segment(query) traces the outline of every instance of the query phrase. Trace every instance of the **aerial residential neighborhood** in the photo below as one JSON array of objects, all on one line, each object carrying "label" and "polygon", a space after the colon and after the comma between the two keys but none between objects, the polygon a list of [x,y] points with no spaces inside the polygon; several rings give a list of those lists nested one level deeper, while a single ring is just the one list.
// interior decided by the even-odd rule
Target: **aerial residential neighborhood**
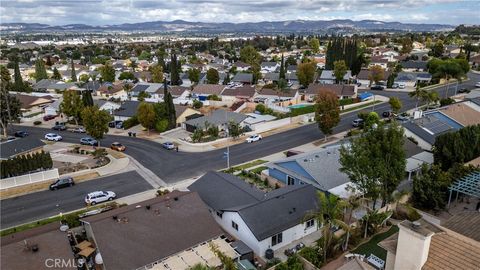
[{"label": "aerial residential neighborhood", "polygon": [[338,270],[480,270],[480,22],[478,1],[287,1],[56,1],[3,1],[0,6],[0,91],[0,268],[10,270],[67,269],[90,270]]}]

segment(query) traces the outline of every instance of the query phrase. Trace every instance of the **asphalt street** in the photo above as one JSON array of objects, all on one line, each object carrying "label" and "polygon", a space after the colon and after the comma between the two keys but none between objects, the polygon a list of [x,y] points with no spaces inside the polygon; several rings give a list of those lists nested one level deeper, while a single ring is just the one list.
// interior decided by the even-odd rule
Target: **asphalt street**
[{"label": "asphalt street", "polygon": [[152,188],[137,172],[133,171],[101,178],[91,181],[79,183],[73,186],[53,191],[48,190],[34,193],[14,198],[2,200],[0,204],[1,210],[1,215],[0,224],[1,228],[7,228],[19,224],[21,224],[48,217],[75,210],[85,206],[83,199],[90,192],[99,190],[104,191],[111,191],[115,192],[118,198],[130,195],[148,190]]}]

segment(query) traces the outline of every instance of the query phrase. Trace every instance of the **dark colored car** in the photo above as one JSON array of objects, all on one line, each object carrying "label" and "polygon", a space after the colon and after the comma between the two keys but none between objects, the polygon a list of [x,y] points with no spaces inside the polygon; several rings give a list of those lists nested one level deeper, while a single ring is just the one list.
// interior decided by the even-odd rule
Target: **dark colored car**
[{"label": "dark colored car", "polygon": [[49,189],[52,190],[56,190],[61,188],[73,186],[75,184],[73,178],[71,177],[64,177],[66,178],[61,178],[57,180],[53,183],[50,185]]},{"label": "dark colored car", "polygon": [[29,135],[28,132],[24,131],[18,131],[14,133],[15,137],[19,137],[21,138],[25,137]]},{"label": "dark colored car", "polygon": [[64,125],[59,125],[61,124],[57,125],[56,125],[52,127],[53,130],[57,130],[62,131],[66,130],[66,126]]},{"label": "dark colored car", "polygon": [[382,114],[383,117],[387,118],[392,116],[393,114],[394,113],[390,110],[386,111],[385,110]]},{"label": "dark colored car", "polygon": [[108,126],[111,128],[116,128],[116,126],[120,123],[122,123],[123,126],[123,121],[119,120],[115,120],[117,121],[113,121],[109,122]]},{"label": "dark colored car", "polygon": [[378,85],[375,85],[371,86],[370,90],[384,90],[384,86]]},{"label": "dark colored car", "polygon": [[43,118],[44,121],[48,121],[56,118],[58,116],[56,115],[45,115]]},{"label": "dark colored car", "polygon": [[471,91],[466,88],[462,88],[458,90],[458,93],[468,93]]}]

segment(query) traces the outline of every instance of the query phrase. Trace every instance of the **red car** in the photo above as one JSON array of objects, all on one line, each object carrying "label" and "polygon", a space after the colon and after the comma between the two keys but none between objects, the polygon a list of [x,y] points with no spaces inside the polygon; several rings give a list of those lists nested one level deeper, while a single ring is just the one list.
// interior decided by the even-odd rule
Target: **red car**
[{"label": "red car", "polygon": [[57,117],[57,115],[45,115],[43,118],[44,121],[48,121],[53,119]]}]

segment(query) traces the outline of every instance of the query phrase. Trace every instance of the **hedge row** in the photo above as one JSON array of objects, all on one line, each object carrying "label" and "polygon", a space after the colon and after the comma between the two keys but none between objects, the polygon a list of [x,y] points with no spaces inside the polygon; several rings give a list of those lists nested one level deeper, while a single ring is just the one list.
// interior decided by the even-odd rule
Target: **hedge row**
[{"label": "hedge row", "polygon": [[11,159],[5,160],[0,162],[1,178],[6,178],[30,173],[38,170],[42,170],[51,169],[53,165],[53,161],[52,160],[49,152],[42,151],[36,153],[17,156]]}]

